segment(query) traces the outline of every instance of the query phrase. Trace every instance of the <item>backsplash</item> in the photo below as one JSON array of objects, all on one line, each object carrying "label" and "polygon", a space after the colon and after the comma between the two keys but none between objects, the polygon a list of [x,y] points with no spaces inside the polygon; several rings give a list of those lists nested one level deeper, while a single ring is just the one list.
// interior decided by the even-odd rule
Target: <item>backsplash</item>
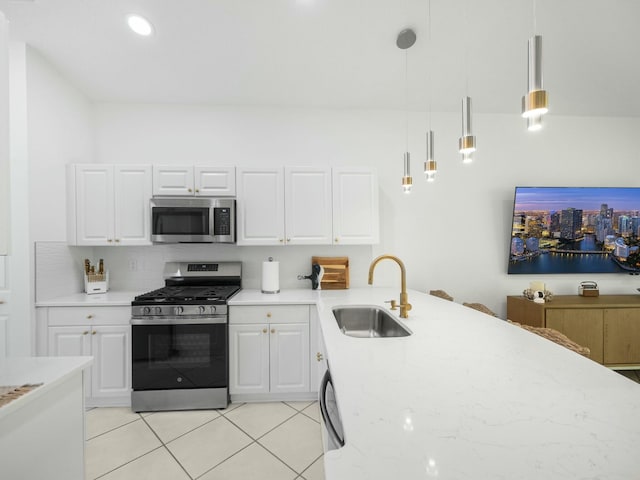
[{"label": "backsplash", "polygon": [[242,276],[243,288],[260,289],[262,262],[271,257],[280,262],[280,289],[311,289],[310,280],[298,280],[296,276],[311,274],[311,256],[336,256],[349,257],[351,274],[350,287],[359,287],[367,285],[367,273],[373,250],[373,246],[296,246],[274,247],[247,247],[234,245],[212,244],[159,245],[132,247],[83,247],[69,246],[64,242],[35,242],[36,286],[36,302],[83,291],[83,263],[85,258],[90,259],[92,264],[97,264],[100,258],[104,259],[105,267],[109,272],[110,290],[130,291],[143,293],[164,286],[163,269],[167,261],[241,261],[243,266]]}]

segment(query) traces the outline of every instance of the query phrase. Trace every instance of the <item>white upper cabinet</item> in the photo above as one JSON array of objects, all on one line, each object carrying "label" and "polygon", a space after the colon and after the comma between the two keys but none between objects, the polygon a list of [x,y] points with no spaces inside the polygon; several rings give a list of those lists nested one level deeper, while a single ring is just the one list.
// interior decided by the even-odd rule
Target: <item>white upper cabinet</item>
[{"label": "white upper cabinet", "polygon": [[237,173],[238,197],[237,213],[238,245],[282,245],[373,244],[379,241],[378,187],[376,173],[370,169],[310,167],[287,167],[283,168],[238,168]]},{"label": "white upper cabinet", "polygon": [[235,167],[187,166],[153,166],[153,195],[160,196],[234,196],[236,192],[235,177]]},{"label": "white upper cabinet", "polygon": [[374,244],[379,243],[379,221],[378,188],[377,176],[374,170],[363,168],[341,168],[333,168],[333,224],[334,244],[352,245],[357,244]]},{"label": "white upper cabinet", "polygon": [[237,187],[238,193],[236,210],[237,218],[237,244],[242,245],[284,245],[284,177],[282,168],[237,168]]},{"label": "white upper cabinet", "polygon": [[236,192],[235,167],[205,167],[195,166],[194,171],[195,195],[206,196],[235,196]]},{"label": "white upper cabinet", "polygon": [[332,212],[331,189],[331,168],[303,167],[285,167],[285,243],[295,245],[326,245],[332,243]]},{"label": "white upper cabinet", "polygon": [[68,243],[75,245],[150,245],[149,201],[151,197],[151,167],[147,165],[120,165],[86,164],[67,166],[68,190]]}]

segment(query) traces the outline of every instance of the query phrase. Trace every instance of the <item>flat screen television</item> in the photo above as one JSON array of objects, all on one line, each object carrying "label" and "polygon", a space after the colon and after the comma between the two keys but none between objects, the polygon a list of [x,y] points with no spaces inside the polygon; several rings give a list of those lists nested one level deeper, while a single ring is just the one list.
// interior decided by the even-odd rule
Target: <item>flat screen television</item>
[{"label": "flat screen television", "polygon": [[607,273],[640,273],[640,188],[604,187],[519,187],[515,188],[508,270],[508,274]]}]

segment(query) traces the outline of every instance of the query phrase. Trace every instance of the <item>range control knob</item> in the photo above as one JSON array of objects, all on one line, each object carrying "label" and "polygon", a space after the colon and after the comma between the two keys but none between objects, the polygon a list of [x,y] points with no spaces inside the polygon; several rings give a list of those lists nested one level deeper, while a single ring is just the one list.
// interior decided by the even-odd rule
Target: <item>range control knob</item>
[{"label": "range control knob", "polygon": [[150,315],[151,312],[151,308],[149,307],[144,307],[143,310],[143,315]]},{"label": "range control knob", "polygon": [[214,305],[210,306],[210,312],[211,314],[215,314],[216,312],[216,307],[217,306]]},{"label": "range control knob", "polygon": [[177,315],[181,315],[184,311],[184,307],[182,306],[176,306],[175,309],[175,314]]},{"label": "range control knob", "polygon": [[155,313],[156,315],[160,315],[162,312],[162,307],[157,306],[156,308],[155,306]]},{"label": "range control knob", "polygon": [[200,314],[205,314],[206,310],[206,307],[204,306],[200,306],[199,305],[198,310]]}]

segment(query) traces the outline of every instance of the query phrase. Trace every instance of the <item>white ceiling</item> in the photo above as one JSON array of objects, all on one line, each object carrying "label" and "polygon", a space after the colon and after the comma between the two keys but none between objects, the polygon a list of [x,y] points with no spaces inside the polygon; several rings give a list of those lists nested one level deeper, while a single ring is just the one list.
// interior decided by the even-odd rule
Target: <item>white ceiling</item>
[{"label": "white ceiling", "polygon": [[[426,110],[430,102],[432,111],[459,111],[460,99],[468,90],[477,113],[517,113],[526,87],[527,40],[534,32],[534,9],[537,32],[543,36],[544,83],[549,93],[551,113],[566,115],[638,116],[640,112],[640,42],[636,39],[640,2],[633,0],[431,0],[431,34],[428,38],[428,0],[0,0],[0,8],[10,21],[10,37],[33,46],[92,100],[114,102],[171,102],[219,105],[343,108],[386,108]],[[127,29],[124,19],[127,13],[142,13],[155,25],[156,35],[149,38],[138,37]],[[407,26],[417,31],[417,43],[406,52],[395,47],[396,35]]]}]

